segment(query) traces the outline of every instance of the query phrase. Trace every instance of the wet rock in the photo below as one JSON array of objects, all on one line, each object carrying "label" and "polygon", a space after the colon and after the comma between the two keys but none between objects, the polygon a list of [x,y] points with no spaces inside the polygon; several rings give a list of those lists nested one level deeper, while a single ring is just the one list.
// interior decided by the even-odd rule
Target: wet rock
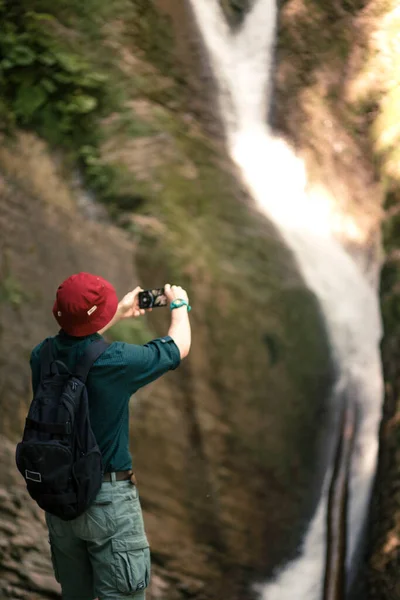
[{"label": "wet rock", "polygon": [[238,26],[243,22],[247,13],[251,8],[253,6],[254,0],[220,0],[221,6],[229,22],[233,27]]}]

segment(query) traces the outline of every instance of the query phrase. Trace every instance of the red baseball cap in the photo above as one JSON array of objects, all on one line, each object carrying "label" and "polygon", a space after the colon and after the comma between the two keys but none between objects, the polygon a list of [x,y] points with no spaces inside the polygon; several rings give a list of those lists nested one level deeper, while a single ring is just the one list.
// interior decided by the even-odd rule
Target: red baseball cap
[{"label": "red baseball cap", "polygon": [[116,313],[118,305],[118,299],[114,287],[106,280],[98,276],[84,272],[80,272],[69,277],[57,288],[56,299],[53,308],[53,314],[60,326],[67,334],[78,337],[90,335],[100,330],[110,322]]}]

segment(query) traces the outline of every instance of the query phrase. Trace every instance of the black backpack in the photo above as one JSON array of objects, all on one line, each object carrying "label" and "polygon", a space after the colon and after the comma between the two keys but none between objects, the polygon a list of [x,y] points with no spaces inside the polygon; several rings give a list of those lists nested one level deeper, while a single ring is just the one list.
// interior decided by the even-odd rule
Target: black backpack
[{"label": "black backpack", "polygon": [[16,447],[16,462],[19,470],[26,481],[28,492],[42,509],[67,521],[76,518],[86,510],[94,500],[102,484],[103,470],[101,453],[90,425],[87,390],[85,384],[88,373],[93,364],[109,345],[103,339],[90,343],[76,366],[74,374],[70,373],[64,363],[54,358],[51,338],[47,339],[42,346],[40,354],[41,370],[40,381],[30,406],[22,440]]}]

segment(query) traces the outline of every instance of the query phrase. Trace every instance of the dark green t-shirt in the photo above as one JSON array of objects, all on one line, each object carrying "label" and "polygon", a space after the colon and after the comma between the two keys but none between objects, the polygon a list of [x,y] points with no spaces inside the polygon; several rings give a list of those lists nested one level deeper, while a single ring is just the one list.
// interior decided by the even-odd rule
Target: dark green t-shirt
[{"label": "dark green t-shirt", "polygon": [[[167,336],[152,341],[144,345],[134,345],[121,342],[113,342],[97,360],[90,371],[86,382],[88,393],[91,425],[103,457],[103,463],[106,471],[126,470],[132,468],[132,461],[129,449],[129,399],[140,388],[155,380],[166,372],[176,368],[180,362],[180,352],[172,338]],[[102,337],[97,333],[83,338],[72,337],[61,331],[58,335],[52,338],[55,358],[64,362],[72,373],[76,363],[86,347],[93,341]],[[43,341],[31,353],[32,385],[34,391],[37,387],[40,379],[40,351]]]}]

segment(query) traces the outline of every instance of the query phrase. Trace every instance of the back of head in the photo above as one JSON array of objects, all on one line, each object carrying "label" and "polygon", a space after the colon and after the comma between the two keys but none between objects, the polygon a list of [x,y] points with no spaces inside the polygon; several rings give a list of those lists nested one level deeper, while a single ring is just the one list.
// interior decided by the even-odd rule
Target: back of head
[{"label": "back of head", "polygon": [[105,327],[112,319],[117,311],[118,301],[116,292],[111,283],[99,276],[84,272],[80,272],[69,277],[57,288],[56,299],[53,308],[53,314],[62,329],[71,336],[81,337],[93,334]]}]

